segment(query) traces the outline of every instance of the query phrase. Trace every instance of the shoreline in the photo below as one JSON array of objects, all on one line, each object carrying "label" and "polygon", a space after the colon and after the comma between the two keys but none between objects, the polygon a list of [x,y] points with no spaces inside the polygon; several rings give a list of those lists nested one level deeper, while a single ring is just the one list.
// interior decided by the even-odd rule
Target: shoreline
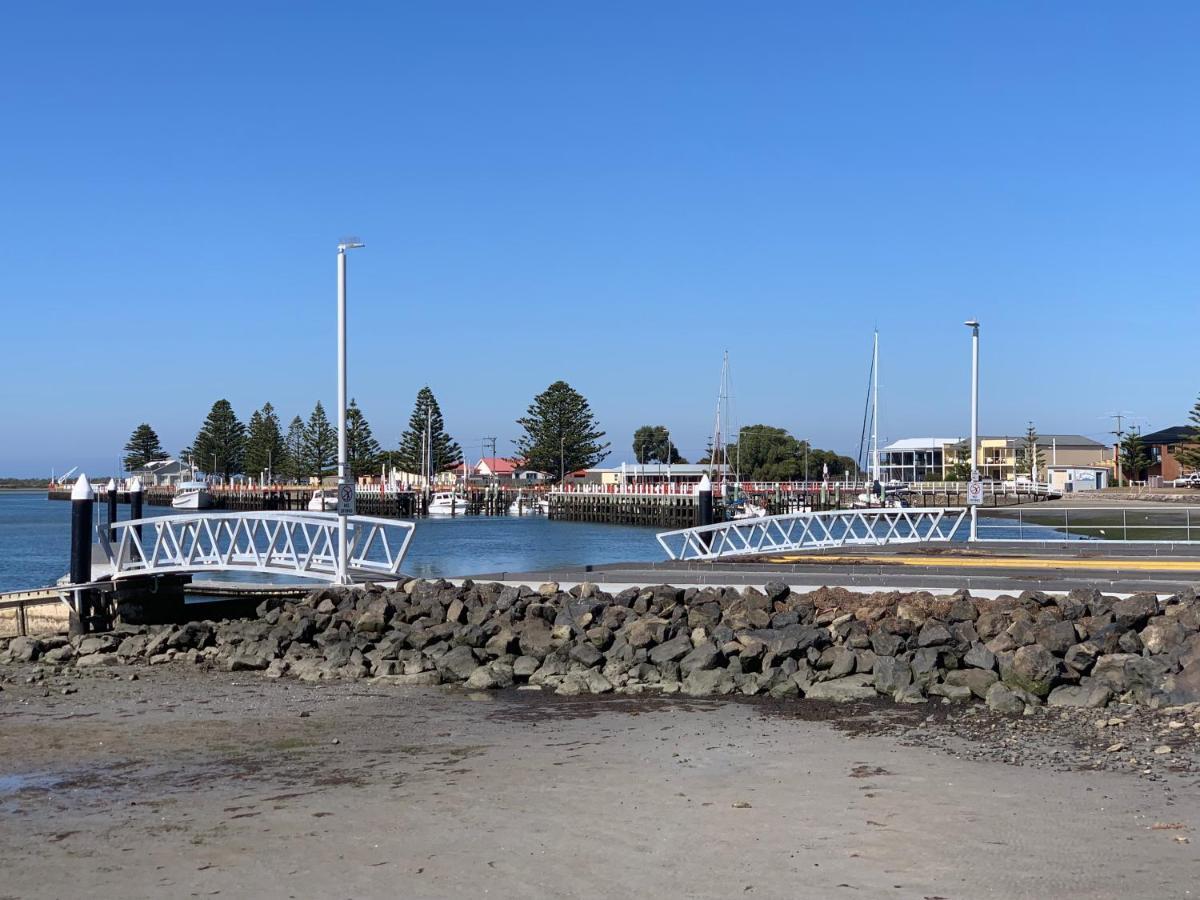
[{"label": "shoreline", "polygon": [[[59,897],[78,884],[80,860],[88,860],[88,896],[107,898],[219,893],[228,896],[391,896],[400,882],[409,896],[641,897],[824,896],[1098,898],[1182,896],[1197,874],[1195,846],[1200,796],[1196,776],[1166,767],[1082,770],[1074,743],[1092,724],[1059,730],[1057,712],[1026,718],[862,704],[846,707],[807,702],[553,697],[510,691],[496,694],[351,683],[306,684],[158,666],[134,680],[99,671],[3,686],[4,729],[0,730],[0,850],[6,859],[5,890],[17,897]],[[1136,736],[1134,721],[1110,730]]]}]

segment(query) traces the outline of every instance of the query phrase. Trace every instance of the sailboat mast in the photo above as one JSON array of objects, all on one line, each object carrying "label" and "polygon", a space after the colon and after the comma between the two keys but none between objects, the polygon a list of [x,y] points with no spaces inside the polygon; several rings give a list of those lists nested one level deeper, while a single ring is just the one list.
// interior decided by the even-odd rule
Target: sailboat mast
[{"label": "sailboat mast", "polygon": [[710,467],[713,481],[715,482],[720,474],[723,480],[721,464],[726,461],[726,453],[722,433],[722,409],[726,399],[728,359],[728,351],[725,350],[718,395],[712,450],[710,454]]},{"label": "sailboat mast", "polygon": [[878,438],[878,391],[879,369],[879,347],[878,330],[874,334],[873,358],[872,411],[872,478],[877,482],[880,478],[880,468]]}]

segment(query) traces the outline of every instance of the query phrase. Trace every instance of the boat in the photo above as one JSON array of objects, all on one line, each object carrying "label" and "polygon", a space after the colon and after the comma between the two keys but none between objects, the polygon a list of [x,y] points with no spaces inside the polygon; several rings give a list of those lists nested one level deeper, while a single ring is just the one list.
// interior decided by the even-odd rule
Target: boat
[{"label": "boat", "polygon": [[464,495],[450,491],[438,491],[431,496],[428,505],[427,514],[431,516],[439,516],[462,515],[466,513],[468,508],[468,500]]},{"label": "boat", "polygon": [[728,517],[732,520],[742,520],[766,517],[768,513],[767,508],[759,504],[754,503],[748,500],[739,500],[730,503]]},{"label": "boat", "polygon": [[172,499],[172,507],[176,509],[197,510],[212,508],[212,497],[205,482],[193,480],[179,483]]},{"label": "boat", "polygon": [[335,490],[326,491],[322,489],[318,489],[313,494],[308,503],[307,507],[308,511],[317,512],[329,512],[336,511],[337,507],[337,498]]},{"label": "boat", "polygon": [[548,515],[549,511],[549,499],[526,496],[523,492],[519,492],[517,496],[509,505],[508,512],[511,515],[539,514]]}]

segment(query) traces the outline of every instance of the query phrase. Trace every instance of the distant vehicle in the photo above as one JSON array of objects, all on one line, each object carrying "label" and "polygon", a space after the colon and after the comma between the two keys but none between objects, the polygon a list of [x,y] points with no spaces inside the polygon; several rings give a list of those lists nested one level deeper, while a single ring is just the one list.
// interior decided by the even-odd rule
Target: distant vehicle
[{"label": "distant vehicle", "polygon": [[1200,472],[1194,472],[1176,479],[1171,482],[1172,487],[1179,487],[1200,488]]}]

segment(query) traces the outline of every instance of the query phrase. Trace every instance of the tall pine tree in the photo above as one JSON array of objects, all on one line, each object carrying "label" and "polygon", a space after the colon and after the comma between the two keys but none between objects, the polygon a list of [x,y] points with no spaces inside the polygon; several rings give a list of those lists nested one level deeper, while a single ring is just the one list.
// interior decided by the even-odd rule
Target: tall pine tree
[{"label": "tall pine tree", "polygon": [[261,409],[254,412],[249,420],[244,464],[246,472],[252,476],[257,477],[262,473],[269,473],[273,475],[281,471],[284,461],[284,443],[279,419],[272,405],[268,401]]},{"label": "tall pine tree", "polygon": [[124,464],[127,471],[132,471],[142,468],[150,462],[165,459],[169,456],[163,451],[160,440],[155,431],[148,423],[141,423],[133,432],[124,449],[126,454],[124,458]]},{"label": "tall pine tree", "polygon": [[304,470],[307,475],[319,478],[336,472],[337,452],[337,432],[329,422],[322,404],[318,401],[310,416],[304,432],[304,447],[303,452]]},{"label": "tall pine tree", "polygon": [[290,423],[284,442],[283,461],[281,465],[281,470],[291,483],[299,483],[305,479],[308,471],[305,462],[305,436],[306,430],[304,420],[297,414]]},{"label": "tall pine tree", "polygon": [[535,397],[525,416],[516,422],[526,431],[515,443],[525,466],[551,474],[558,481],[563,474],[594,466],[608,455],[609,442],[600,443],[606,432],[601,431],[586,399],[561,379]]},{"label": "tall pine tree", "polygon": [[1021,448],[1022,474],[1028,474],[1032,476],[1035,467],[1040,476],[1045,474],[1045,462],[1044,453],[1039,446],[1039,437],[1034,424],[1030,421],[1027,426],[1027,430]]},{"label": "tall pine tree", "polygon": [[1191,423],[1191,434],[1179,448],[1176,454],[1176,458],[1185,472],[1200,472],[1200,400],[1199,398],[1188,416]]},{"label": "tall pine tree", "polygon": [[347,409],[347,446],[349,467],[353,477],[372,474],[378,465],[382,451],[378,442],[373,436],[370,426],[353,397]]},{"label": "tall pine tree", "polygon": [[224,399],[214,403],[192,446],[195,465],[200,469],[212,475],[221,475],[225,480],[243,471],[245,444],[245,426],[238,419],[230,403]]},{"label": "tall pine tree", "polygon": [[1126,479],[1130,481],[1138,481],[1143,479],[1151,461],[1139,431],[1133,428],[1123,438],[1120,445],[1120,465]]},{"label": "tall pine tree", "polygon": [[448,469],[462,462],[462,450],[458,443],[454,442],[445,430],[443,417],[436,399],[430,388],[426,385],[418,392],[408,428],[401,436],[398,454],[399,466],[403,471],[420,474],[423,470],[423,456],[427,423],[430,436],[429,449],[433,473]]}]

